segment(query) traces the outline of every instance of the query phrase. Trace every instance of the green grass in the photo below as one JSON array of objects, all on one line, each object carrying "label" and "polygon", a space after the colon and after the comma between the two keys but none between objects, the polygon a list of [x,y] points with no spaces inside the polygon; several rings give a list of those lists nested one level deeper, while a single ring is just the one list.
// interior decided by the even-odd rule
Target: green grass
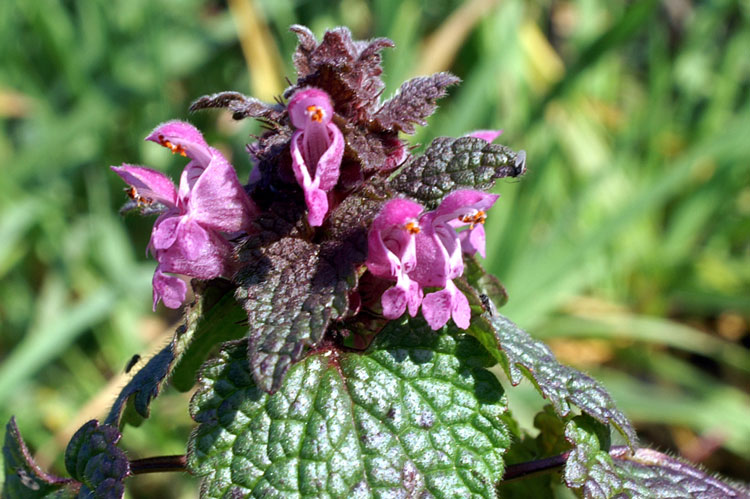
[{"label": "green grass", "polygon": [[[436,135],[460,135],[479,128],[504,128],[500,142],[528,152],[528,173],[522,181],[505,181],[495,190],[503,195],[487,221],[489,267],[509,288],[508,316],[554,346],[564,359],[597,375],[654,445],[700,456],[702,444],[707,466],[749,481],[750,457],[750,175],[750,10],[741,2],[605,2],[497,2],[475,19],[440,32],[457,56],[436,66],[429,38],[466,2],[400,0],[305,2],[263,0],[252,4],[271,37],[266,49],[283,72],[267,78],[294,77],[290,58],[296,39],[287,29],[290,23],[307,24],[320,36],[325,28],[347,23],[358,37],[387,36],[398,44],[383,56],[388,94],[419,67],[453,71],[463,79],[412,142],[424,145]],[[116,389],[105,385],[122,371],[130,356],[156,346],[177,316],[150,310],[150,279],[155,263],[144,256],[151,221],[117,216],[123,186],[107,166],[128,162],[149,165],[177,175],[183,163],[142,138],[160,121],[187,117],[188,102],[203,94],[228,89],[251,93],[266,66],[244,59],[231,10],[221,4],[187,0],[108,2],[102,0],[29,2],[0,1],[0,193],[0,420],[15,414],[30,445],[59,468],[59,446],[51,442],[73,419],[99,417]],[[142,428],[126,428],[123,442],[132,457],[181,452],[190,428],[185,396],[167,392]],[[211,112],[188,117],[231,156],[243,179],[251,169],[242,148],[259,129],[255,123],[232,124],[225,114]],[[192,478],[176,486],[172,477],[135,478],[133,496],[191,497]],[[718,435],[722,445],[713,453],[704,439]],[[82,408],[99,395],[102,404]]]}]

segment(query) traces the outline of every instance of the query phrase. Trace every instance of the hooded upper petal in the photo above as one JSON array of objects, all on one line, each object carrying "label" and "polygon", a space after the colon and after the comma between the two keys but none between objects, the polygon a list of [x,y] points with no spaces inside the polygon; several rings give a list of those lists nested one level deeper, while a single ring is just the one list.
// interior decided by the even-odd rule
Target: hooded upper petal
[{"label": "hooded upper petal", "polygon": [[468,136],[482,139],[490,143],[494,141],[498,136],[502,134],[503,130],[477,130],[466,135]]},{"label": "hooded upper petal", "polygon": [[174,207],[177,203],[177,193],[173,183],[167,176],[160,172],[155,170],[139,166],[124,164],[120,167],[112,166],[111,169],[116,173],[129,185],[136,189],[136,194],[141,198],[159,202],[169,207]]},{"label": "hooded upper petal", "polygon": [[173,120],[168,122],[160,124],[147,136],[145,140],[152,141],[170,149],[174,153],[183,155],[192,159],[203,165],[207,165],[210,161],[212,152],[199,130],[189,123],[177,120]]},{"label": "hooded upper petal", "polygon": [[370,272],[379,277],[391,279],[397,279],[402,273],[411,271],[416,263],[416,255],[415,236],[419,231],[417,217],[423,208],[420,204],[404,199],[394,199],[387,202],[373,222],[368,237],[368,257],[366,263]]}]

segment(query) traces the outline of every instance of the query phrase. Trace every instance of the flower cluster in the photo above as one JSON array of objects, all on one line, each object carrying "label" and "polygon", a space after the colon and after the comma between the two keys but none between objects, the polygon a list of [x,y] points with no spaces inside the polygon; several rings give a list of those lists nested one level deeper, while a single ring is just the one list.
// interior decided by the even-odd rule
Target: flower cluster
[{"label": "flower cluster", "polygon": [[[155,222],[148,248],[158,263],[153,280],[154,308],[161,299],[167,307],[177,308],[185,301],[187,284],[173,273],[205,280],[220,277],[232,278],[237,269],[233,239],[253,233],[253,221],[261,211],[238,181],[234,168],[219,151],[207,145],[201,133],[189,123],[173,121],[159,126],[146,138],[191,159],[183,170],[178,189],[163,173],[140,166],[124,165],[112,168],[130,186],[129,195],[137,205],[159,206],[161,214]],[[466,189],[448,194],[436,210],[427,212],[421,204],[405,198],[393,199],[385,203],[369,228],[367,267],[373,276],[396,283],[379,297],[384,316],[389,319],[399,318],[406,310],[414,317],[420,311],[432,329],[439,329],[452,319],[459,328],[468,329],[471,314],[468,300],[452,281],[464,274],[463,254],[485,254],[485,235],[483,225],[488,210],[497,199],[497,195]],[[328,94],[321,89],[307,86],[296,90],[289,100],[287,118],[294,131],[288,144],[294,178],[303,191],[309,226],[313,228],[325,224],[339,180],[346,139],[334,121],[334,107]],[[468,135],[491,142],[501,131],[481,130]],[[399,143],[393,155],[406,156],[406,150],[397,138],[391,136],[390,141]]]},{"label": "flower cluster", "polygon": [[[367,267],[373,275],[387,280],[396,281],[395,285],[384,292],[381,299],[384,317],[391,319],[398,318],[408,309],[410,315],[415,317],[421,305],[423,316],[432,329],[437,330],[446,324],[450,318],[462,329],[469,328],[470,312],[468,300],[452,281],[463,274],[463,254],[485,254],[485,235],[483,225],[487,212],[499,196],[472,190],[460,190],[448,195],[436,210],[424,213],[422,205],[405,199],[395,199],[386,203],[382,211],[375,219],[369,233]],[[426,295],[423,288],[443,288]],[[457,233],[462,226],[466,228]]]},{"label": "flower cluster", "polygon": [[182,274],[205,280],[220,277],[231,277],[233,273],[232,245],[226,236],[250,230],[250,223],[258,210],[238,181],[234,168],[219,151],[207,145],[201,133],[187,122],[171,121],[157,127],[146,139],[157,143],[191,160],[182,172],[178,190],[165,174],[148,168],[124,164],[112,169],[130,186],[129,195],[140,204],[160,203],[165,209],[155,222],[148,248],[158,263],[153,280],[153,307],[161,300],[167,307],[177,308],[185,301],[187,286],[182,280],[166,273]]}]

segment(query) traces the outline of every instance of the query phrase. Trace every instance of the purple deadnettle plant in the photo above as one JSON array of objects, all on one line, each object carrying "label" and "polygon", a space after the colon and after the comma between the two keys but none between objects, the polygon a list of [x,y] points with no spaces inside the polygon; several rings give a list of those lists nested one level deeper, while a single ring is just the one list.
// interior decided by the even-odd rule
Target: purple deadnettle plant
[{"label": "purple deadnettle plant", "polygon": [[[410,145],[404,140],[436,110],[436,101],[460,80],[447,72],[406,81],[390,99],[382,100],[381,51],[394,45],[390,40],[355,41],[345,27],[327,31],[320,42],[306,27],[292,26],[300,41],[292,59],[299,77],[273,105],[230,91],[199,98],[190,109],[228,108],[235,119],[257,118],[265,128],[247,149],[254,167],[248,185],[241,185],[230,162],[185,121],[164,122],[146,138],[190,159],[176,186],[162,172],[127,164],[111,168],[129,185],[125,210],[156,216],[148,248],[157,262],[153,280],[153,303],[184,309],[184,321],[166,346],[136,366],[105,417],[88,421],[72,436],[64,456],[67,479],[43,472],[34,462],[13,419],[8,423],[4,448],[4,498],[90,497],[123,498],[126,482],[145,472],[186,471],[201,478],[201,497],[551,497],[561,482],[585,497],[652,497],[655,490],[665,497],[750,497],[744,486],[724,482],[671,457],[639,447],[633,427],[601,385],[583,373],[558,363],[550,350],[497,311],[508,298],[499,280],[485,272],[476,254],[486,256],[485,220],[499,196],[488,192],[498,180],[525,174],[525,154],[493,142],[501,132],[483,129],[458,138],[438,137],[424,147]],[[194,391],[188,411],[195,424],[182,455],[136,458],[125,452],[129,424],[138,424],[150,415],[150,404],[167,382],[180,391]],[[506,394],[526,376],[549,404],[534,419],[542,434],[532,438],[511,414]],[[186,304],[188,286],[179,276],[190,276],[195,298]],[[619,433],[623,445],[610,445],[611,428]],[[487,369],[499,365],[506,377]]]}]

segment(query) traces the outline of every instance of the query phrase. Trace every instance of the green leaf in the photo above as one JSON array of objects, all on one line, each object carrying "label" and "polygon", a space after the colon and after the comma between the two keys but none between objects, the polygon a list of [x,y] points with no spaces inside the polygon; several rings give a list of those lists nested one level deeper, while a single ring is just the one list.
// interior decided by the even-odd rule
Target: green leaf
[{"label": "green leaf", "polygon": [[610,452],[615,466],[619,474],[623,477],[625,491],[636,490],[643,493],[644,497],[648,497],[655,491],[659,491],[659,497],[729,498],[745,498],[750,497],[750,486],[739,484],[734,484],[719,477],[710,475],[703,471],[695,465],[650,449],[644,448],[637,449],[633,454],[628,447],[615,447]]},{"label": "green leaf", "polygon": [[[129,423],[137,425],[145,418],[149,417],[151,401],[159,394],[176,364],[188,350],[197,333],[199,338],[205,334],[209,342],[201,341],[202,347],[212,340],[220,341],[219,336],[230,336],[237,331],[231,328],[222,321],[215,323],[207,323],[204,319],[204,312],[212,317],[225,314],[231,318],[231,301],[221,299],[229,292],[226,281],[218,280],[203,282],[194,279],[192,283],[196,296],[195,300],[185,311],[185,321],[176,331],[171,341],[139,370],[135,374],[119,394],[105,420],[105,424],[119,426],[127,404],[126,418]],[[190,349],[189,363],[181,373],[181,387],[189,383],[185,380],[191,365],[196,363],[195,356],[199,357],[208,353]],[[222,325],[226,325],[228,329],[218,329]],[[200,328],[206,325],[207,331]],[[214,311],[213,306],[219,307]]]},{"label": "green leaf", "polygon": [[501,386],[486,368],[495,362],[475,340],[452,329],[440,334],[432,332],[422,320],[388,325],[365,352],[342,351],[324,346],[291,367],[278,392],[270,396],[255,384],[246,359],[247,342],[241,341],[226,346],[217,359],[207,362],[190,412],[199,425],[190,439],[188,465],[192,472],[203,477],[202,497],[249,496],[300,496],[304,497],[432,494],[438,497],[495,497],[495,486],[504,471],[503,454],[511,442],[505,421],[508,404]]},{"label": "green leaf", "polygon": [[170,384],[181,391],[188,391],[195,385],[197,374],[201,366],[212,352],[216,351],[221,343],[243,337],[246,332],[246,315],[244,311],[234,298],[232,294],[223,289],[217,289],[212,287],[205,291],[214,295],[210,298],[204,298],[202,305],[203,314],[196,315],[195,310],[190,314],[192,327],[196,328],[191,340],[173,370]]},{"label": "green leaf", "polygon": [[429,209],[435,209],[446,194],[458,189],[469,188],[487,191],[492,187],[497,179],[507,177],[517,177],[525,173],[525,152],[516,153],[503,145],[491,144],[484,140],[472,137],[452,138],[446,136],[434,139],[423,155],[411,157],[403,167],[391,178],[390,187],[397,192],[404,194],[422,203]]},{"label": "green leaf", "polygon": [[464,272],[462,276],[479,294],[480,298],[483,295],[490,299],[489,304],[485,304],[485,308],[502,307],[508,300],[508,295],[506,289],[495,276],[486,272],[479,262],[477,257],[464,255]]},{"label": "green leaf", "polygon": [[633,447],[637,441],[635,432],[627,418],[616,406],[612,398],[598,382],[576,369],[560,364],[546,345],[536,340],[504,316],[497,314],[491,316],[485,315],[473,318],[469,331],[500,362],[514,387],[519,384],[523,375],[532,381],[542,395],[549,400],[557,413],[563,418],[569,415],[573,404],[603,424],[613,423]]},{"label": "green leaf", "polygon": [[130,473],[130,465],[125,453],[115,445],[120,440],[121,435],[117,428],[106,424],[100,425],[97,420],[91,420],[82,426],[72,437],[66,449],[65,456],[65,466],[70,475],[82,483],[79,497],[113,498],[121,498],[124,493],[124,480]]},{"label": "green leaf", "polygon": [[618,446],[607,452],[607,443],[602,441],[601,425],[585,417],[576,417],[567,424],[565,433],[566,439],[574,446],[568,457],[563,474],[564,481],[569,487],[579,489],[585,498],[604,499],[617,496],[640,498],[747,498],[750,492],[746,486],[731,484],[719,478],[707,474],[694,465],[650,449],[640,448],[633,451],[628,447]]},{"label": "green leaf", "polygon": [[11,418],[7,425],[3,448],[4,470],[5,479],[2,490],[2,498],[9,499],[71,498],[76,496],[81,484],[71,479],[57,477],[42,471],[34,461],[27,447],[20,434],[14,418]]}]

